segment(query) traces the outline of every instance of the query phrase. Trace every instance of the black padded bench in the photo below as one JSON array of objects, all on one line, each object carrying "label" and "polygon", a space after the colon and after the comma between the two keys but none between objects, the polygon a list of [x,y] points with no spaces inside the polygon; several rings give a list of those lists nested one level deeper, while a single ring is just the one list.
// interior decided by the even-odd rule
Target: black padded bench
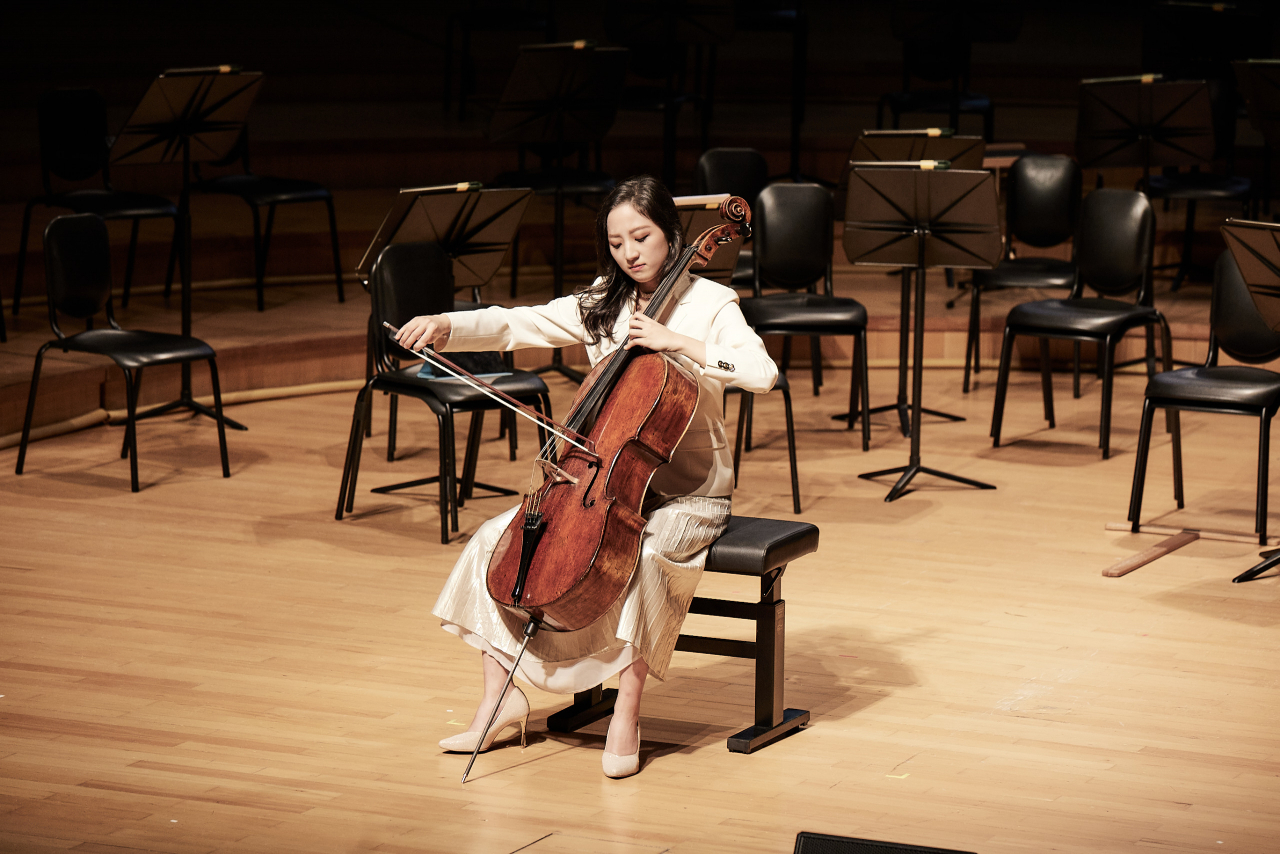
[{"label": "black padded bench", "polygon": [[[808,710],[784,708],[785,603],[781,596],[780,579],[789,562],[818,550],[819,529],[810,523],[732,516],[726,531],[710,548],[705,571],[756,577],[760,580],[760,598],[757,603],[694,597],[689,613],[748,620],[755,622],[755,642],[680,634],[676,650],[755,660],[755,724],[728,738],[728,750],[747,754],[807,724],[811,716]],[[598,687],[575,695],[574,704],[548,717],[548,729],[554,732],[569,733],[611,714],[617,690]]]}]

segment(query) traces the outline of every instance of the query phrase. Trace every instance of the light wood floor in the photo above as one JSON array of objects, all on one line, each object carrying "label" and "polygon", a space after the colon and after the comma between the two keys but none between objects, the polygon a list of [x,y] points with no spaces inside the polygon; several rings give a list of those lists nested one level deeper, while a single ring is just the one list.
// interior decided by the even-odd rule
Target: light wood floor
[{"label": "light wood floor", "polygon": [[[677,653],[666,683],[651,682],[643,711],[643,772],[622,782],[601,777],[602,724],[579,736],[548,736],[544,720],[564,699],[530,690],[532,742],[482,754],[471,782],[457,783],[466,757],[442,754],[434,742],[466,725],[479,691],[477,654],[437,628],[429,609],[467,534],[512,499],[478,499],[463,509],[459,539],[441,547],[433,493],[372,496],[366,488],[434,471],[434,419],[406,404],[397,463],[385,462],[385,402],[379,401],[354,517],[336,523],[333,512],[353,396],[345,393],[232,407],[251,432],[229,434],[233,477],[218,478],[215,435],[209,422],[151,421],[140,427],[141,494],[130,495],[118,428],[100,427],[34,444],[25,476],[13,476],[15,449],[0,452],[0,835],[2,851],[329,852],[789,852],[800,829],[980,852],[1280,851],[1280,742],[1274,717],[1280,679],[1280,581],[1229,582],[1257,559],[1257,547],[1201,541],[1119,580],[1099,571],[1157,540],[1103,530],[1125,516],[1143,379],[1124,375],[1117,384],[1112,460],[1097,452],[1098,383],[1076,402],[1059,376],[1057,430],[1043,429],[1036,374],[1016,375],[999,450],[987,440],[994,376],[963,397],[957,370],[927,371],[927,404],[969,416],[962,425],[925,421],[924,463],[996,484],[983,493],[922,477],[917,490],[891,505],[882,502],[889,485],[856,480],[856,473],[906,463],[908,444],[880,415],[868,454],[829,417],[847,398],[847,372],[835,371],[816,400],[796,381],[804,518],[821,526],[821,549],[787,571],[787,705],[813,710],[810,728],[750,756],[728,753],[723,740],[750,719],[751,669],[742,662]],[[1157,437],[1144,519],[1251,531],[1257,423],[1248,419],[1186,415],[1187,510],[1173,514],[1167,437]],[[778,396],[757,402],[758,449],[745,458],[735,511],[791,518]],[[489,423],[481,479],[518,487],[533,450],[527,429],[519,463],[508,463]],[[890,401],[894,373],[873,371],[873,405]],[[751,595],[744,583],[707,577],[705,591]],[[563,413],[570,388],[556,380],[556,407]]]}]

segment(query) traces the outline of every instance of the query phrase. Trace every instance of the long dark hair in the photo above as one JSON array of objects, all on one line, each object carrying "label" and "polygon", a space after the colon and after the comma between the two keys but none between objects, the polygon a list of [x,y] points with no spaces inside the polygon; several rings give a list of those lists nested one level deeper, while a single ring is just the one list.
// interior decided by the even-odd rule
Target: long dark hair
[{"label": "long dark hair", "polygon": [[610,211],[627,202],[662,231],[668,245],[668,254],[659,275],[659,280],[665,277],[677,263],[684,247],[683,235],[675,205],[670,194],[660,181],[648,175],[641,175],[621,182],[607,195],[597,215],[595,233],[598,264],[598,279],[589,287],[578,294],[580,310],[585,329],[593,345],[604,339],[611,339],[614,326],[623,307],[636,291],[636,283],[615,261],[610,250],[607,221]]}]

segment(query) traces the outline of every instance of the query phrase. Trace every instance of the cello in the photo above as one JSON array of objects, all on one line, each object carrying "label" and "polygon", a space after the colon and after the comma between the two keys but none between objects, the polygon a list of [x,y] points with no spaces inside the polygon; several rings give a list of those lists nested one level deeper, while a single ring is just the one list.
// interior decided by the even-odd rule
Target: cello
[{"label": "cello", "polygon": [[[486,578],[488,593],[500,606],[526,620],[524,638],[501,694],[505,694],[530,640],[541,627],[553,631],[572,631],[587,627],[605,615],[624,593],[639,560],[644,520],[641,510],[648,483],[658,467],[669,461],[693,418],[699,394],[698,382],[669,355],[637,347],[619,348],[595,366],[583,383],[567,415],[539,455],[530,488],[491,556]],[[718,208],[724,223],[707,230],[687,247],[651,295],[643,313],[664,323],[678,301],[688,270],[707,265],[718,247],[750,233],[750,209],[741,197],[728,197]],[[506,397],[432,351],[420,350],[417,355],[492,396]],[[464,783],[498,709],[496,705],[462,778]],[[549,418],[521,412],[545,426]],[[505,404],[527,409],[507,397]],[[564,448],[556,450],[557,436]]]}]

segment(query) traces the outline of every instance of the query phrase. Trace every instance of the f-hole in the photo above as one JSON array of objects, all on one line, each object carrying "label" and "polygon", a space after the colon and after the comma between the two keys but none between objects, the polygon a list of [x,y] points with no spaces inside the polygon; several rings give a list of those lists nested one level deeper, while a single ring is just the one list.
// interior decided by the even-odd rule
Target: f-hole
[{"label": "f-hole", "polygon": [[587,463],[588,468],[592,470],[592,476],[591,480],[587,485],[583,493],[582,503],[583,509],[588,509],[593,506],[597,502],[593,497],[588,504],[587,499],[598,476],[601,467],[599,461],[591,461]]}]

